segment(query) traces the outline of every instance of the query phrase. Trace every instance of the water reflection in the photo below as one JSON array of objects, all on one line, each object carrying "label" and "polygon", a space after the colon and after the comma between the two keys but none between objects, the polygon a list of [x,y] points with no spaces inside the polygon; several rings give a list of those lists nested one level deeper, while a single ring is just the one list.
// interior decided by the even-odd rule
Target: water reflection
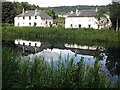
[{"label": "water reflection", "polygon": [[21,47],[24,54],[26,54],[27,51],[30,52],[34,53],[42,51],[44,49],[51,48],[49,49],[55,48],[64,49],[68,49],[78,54],[90,55],[94,56],[98,51],[104,51],[105,49],[105,48],[98,46],[100,47],[96,46],[87,46],[85,45],[83,46],[75,44],[66,44],[68,43],[64,44],[54,44],[43,42],[32,41],[22,40],[18,40],[20,39],[16,40],[15,41],[14,43],[20,47]]},{"label": "water reflection", "polygon": [[84,57],[84,63],[87,64],[91,65],[94,64],[95,61],[94,56],[86,55],[76,54],[70,50],[64,49],[52,48],[54,49],[45,49],[42,51],[35,54],[31,54],[27,56],[24,56],[30,59],[32,62],[33,58],[37,57],[38,58],[43,58],[45,61],[50,62],[53,60],[54,62],[58,62],[56,61],[61,60],[63,63],[65,60],[69,60],[68,61],[72,59],[74,59],[74,64],[78,63],[82,57],[83,59]]},{"label": "water reflection", "polygon": [[[15,41],[15,44],[17,44],[17,46],[21,47],[23,52],[24,57],[28,58],[29,57],[32,61],[32,58],[38,57],[43,58],[50,63],[51,59],[52,60],[55,62],[60,59],[60,55],[61,56],[61,60],[65,61],[64,60],[66,59],[70,60],[72,58],[74,58],[74,64],[76,64],[83,56],[84,58],[84,63],[86,64],[93,65],[95,61],[95,57],[98,56],[99,58],[99,63],[101,71],[107,75],[112,79],[116,81],[117,79],[118,81],[118,77],[120,73],[119,67],[120,69],[120,56],[118,55],[118,51],[120,54],[120,50],[118,47],[117,49],[104,47],[100,46],[90,46],[84,45],[70,44],[66,43],[62,44],[55,44],[47,42],[28,41],[24,40],[19,40]],[[31,52],[31,54],[29,53],[27,52]],[[54,66],[56,65],[58,64],[54,64]],[[69,55],[69,58],[68,57]]]},{"label": "water reflection", "polygon": [[[106,66],[108,69],[110,73],[112,76],[116,76],[116,77],[119,76],[118,80],[119,79],[120,82],[120,55],[119,55],[120,54],[120,48],[109,48],[106,50],[110,53],[108,53],[108,57],[106,62]],[[118,75],[116,76],[116,75]]]}]

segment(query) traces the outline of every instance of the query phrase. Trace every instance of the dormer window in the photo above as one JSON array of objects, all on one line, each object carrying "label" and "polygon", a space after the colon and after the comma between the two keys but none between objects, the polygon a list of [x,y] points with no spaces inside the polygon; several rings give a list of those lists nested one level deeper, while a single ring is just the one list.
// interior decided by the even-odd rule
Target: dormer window
[{"label": "dormer window", "polygon": [[37,19],[37,16],[35,16],[35,19]]}]

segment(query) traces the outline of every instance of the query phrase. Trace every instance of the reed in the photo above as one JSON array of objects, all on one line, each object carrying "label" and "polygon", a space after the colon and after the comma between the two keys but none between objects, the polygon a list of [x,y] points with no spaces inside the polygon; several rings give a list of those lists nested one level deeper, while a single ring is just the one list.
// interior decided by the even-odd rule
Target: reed
[{"label": "reed", "polygon": [[44,59],[38,58],[33,59],[32,63],[29,59],[22,59],[17,57],[15,53],[11,51],[11,49],[5,47],[2,49],[3,55],[3,88],[75,88],[109,88],[114,87],[118,88],[119,82],[117,85],[113,86],[112,86],[110,81],[105,74],[102,73],[99,68],[98,64],[98,60],[97,59],[93,67],[87,65],[85,70],[85,66],[83,62],[84,58],[83,58],[76,64],[72,63],[74,62],[74,58],[72,58],[69,62],[66,58],[66,61],[62,62],[60,58],[57,62],[57,67],[54,67],[54,63],[52,60],[50,65]]},{"label": "reed", "polygon": [[84,28],[78,29],[67,29],[60,27],[59,28],[53,27],[49,28],[33,27],[21,27],[7,26],[3,26],[2,29],[2,33],[3,37],[1,37],[5,40],[14,40],[18,38],[20,39],[33,40],[50,39],[55,39],[61,41],[70,41],[75,42],[84,41],[88,41],[105,42],[119,43],[120,40],[118,38],[120,35],[120,33],[113,30],[102,30],[88,29]]}]

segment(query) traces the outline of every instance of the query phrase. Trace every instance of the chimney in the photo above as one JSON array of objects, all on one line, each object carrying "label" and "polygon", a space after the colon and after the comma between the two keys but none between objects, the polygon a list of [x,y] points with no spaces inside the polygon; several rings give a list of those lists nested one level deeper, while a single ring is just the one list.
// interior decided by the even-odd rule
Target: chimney
[{"label": "chimney", "polygon": [[73,11],[71,11],[70,14],[73,14]]},{"label": "chimney", "polygon": [[79,10],[77,8],[76,10],[76,14],[78,17],[79,13]]},{"label": "chimney", "polygon": [[98,12],[98,7],[96,7],[95,12]]},{"label": "chimney", "polygon": [[23,16],[24,14],[24,9],[23,7],[22,14]]},{"label": "chimney", "polygon": [[36,9],[35,8],[35,13],[34,14],[36,15],[38,10]]}]

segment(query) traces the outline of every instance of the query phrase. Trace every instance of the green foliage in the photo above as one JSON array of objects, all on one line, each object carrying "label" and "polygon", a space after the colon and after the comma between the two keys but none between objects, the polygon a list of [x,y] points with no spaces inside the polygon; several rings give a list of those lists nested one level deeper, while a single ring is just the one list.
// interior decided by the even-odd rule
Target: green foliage
[{"label": "green foliage", "polygon": [[12,23],[13,22],[14,14],[16,13],[13,12],[14,8],[14,6],[12,2],[3,2],[2,5],[2,22],[8,23]]},{"label": "green foliage", "polygon": [[42,9],[40,7],[33,5],[32,5],[27,2],[20,2],[22,3],[18,2],[2,2],[2,22],[5,23],[13,23],[14,21],[14,17],[19,14],[22,13],[23,8],[26,10],[32,10],[37,8],[38,9]]},{"label": "green foliage", "polygon": [[5,47],[3,48],[2,49],[2,74],[3,78],[2,76],[2,82],[3,88],[10,88],[14,86],[14,85],[18,80],[18,72],[19,74],[18,68],[19,62],[16,58],[16,56],[12,51],[10,48]]},{"label": "green foliage", "polygon": [[51,9],[48,8],[43,11],[46,13],[54,19],[56,18],[55,12]]},{"label": "green foliage", "polygon": [[[52,64],[53,66],[53,62],[51,62],[51,65],[50,65],[45,61],[42,59],[36,57],[36,58],[31,61],[28,59],[23,59],[15,57],[15,53],[10,51],[12,50],[8,48],[5,48],[4,46],[3,51],[3,84],[3,88],[42,88],[81,88],[108,88],[111,84],[111,82],[109,80],[106,76],[106,75],[101,72],[98,65],[98,63],[97,59],[93,67],[89,66],[85,66],[83,62],[84,58],[81,58],[80,62],[79,62],[75,65],[74,63],[73,65],[74,58],[69,61],[66,58],[67,62],[61,62],[61,58],[57,63],[57,67],[55,68],[51,66]],[[119,83],[116,85],[112,87],[118,87]],[[65,65],[65,63],[69,63]]]},{"label": "green foliage", "polygon": [[110,17],[112,21],[113,28],[115,29],[116,27],[116,23],[118,18],[118,28],[120,28],[119,25],[120,27],[120,3],[116,2],[111,3],[113,4],[108,5],[110,14]]},{"label": "green foliage", "polygon": [[54,23],[59,27],[64,27],[65,22],[65,18],[59,17],[55,19],[54,18]]},{"label": "green foliage", "polygon": [[6,26],[2,27],[2,35],[3,40],[10,40],[21,39],[37,41],[43,40],[47,40],[53,42],[51,41],[55,42],[58,41],[62,43],[62,42],[66,42],[70,43],[68,42],[74,43],[87,41],[85,42],[91,42],[95,41],[97,43],[102,42],[111,43],[109,42],[114,43],[112,42],[116,43],[120,43],[119,42],[118,36],[120,35],[119,32],[115,32],[114,30],[103,30],[87,29],[83,28],[79,29],[67,29],[59,27],[60,28],[51,27],[53,28],[48,28],[32,27],[19,27],[9,26]]},{"label": "green foliage", "polygon": [[118,17],[120,20],[120,3],[116,2],[115,2],[109,5],[109,7],[110,15],[112,19],[116,19]]},{"label": "green foliage", "polygon": [[102,17],[106,17],[103,15],[107,12],[106,11],[102,9],[98,9],[97,14],[96,12],[96,16],[98,20]]}]

